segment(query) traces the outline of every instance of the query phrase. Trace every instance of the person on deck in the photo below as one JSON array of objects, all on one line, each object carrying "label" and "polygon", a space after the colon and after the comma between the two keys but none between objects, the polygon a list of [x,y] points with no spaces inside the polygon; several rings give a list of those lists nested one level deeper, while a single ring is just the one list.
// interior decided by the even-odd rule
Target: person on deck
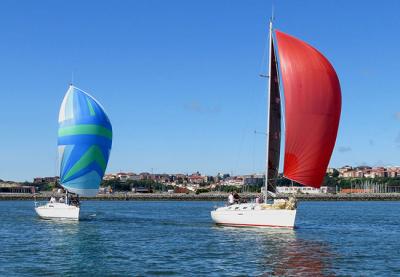
[{"label": "person on deck", "polygon": [[53,195],[50,199],[50,203],[55,203],[56,201],[55,197]]},{"label": "person on deck", "polygon": [[76,196],[71,196],[71,197],[70,205],[74,205],[73,206],[79,207],[79,198]]},{"label": "person on deck", "polygon": [[228,197],[228,201],[229,205],[233,205],[234,203],[234,197],[232,192],[231,192]]},{"label": "person on deck", "polygon": [[239,194],[235,191],[233,195],[234,198],[234,202],[238,204],[240,203],[240,198]]}]

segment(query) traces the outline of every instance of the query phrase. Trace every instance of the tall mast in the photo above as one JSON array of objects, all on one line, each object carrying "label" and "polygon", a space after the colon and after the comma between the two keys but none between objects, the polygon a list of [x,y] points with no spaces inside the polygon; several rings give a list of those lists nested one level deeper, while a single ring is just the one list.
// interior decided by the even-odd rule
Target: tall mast
[{"label": "tall mast", "polygon": [[270,112],[271,90],[271,80],[272,50],[272,22],[273,18],[271,17],[269,25],[269,61],[268,76],[269,78],[268,83],[268,87],[267,108],[267,119],[266,140],[266,154],[265,175],[265,184],[264,199],[265,203],[267,203],[268,191],[268,178],[269,156],[269,148],[270,126]]}]

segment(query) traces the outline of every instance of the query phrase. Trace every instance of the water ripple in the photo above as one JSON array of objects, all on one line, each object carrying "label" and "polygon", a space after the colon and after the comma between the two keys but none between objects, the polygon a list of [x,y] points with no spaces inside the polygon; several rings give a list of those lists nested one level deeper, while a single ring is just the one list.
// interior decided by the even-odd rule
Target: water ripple
[{"label": "water ripple", "polygon": [[39,220],[34,213],[32,203],[23,201],[2,201],[0,205],[0,276],[122,276],[309,276],[400,275],[400,245],[398,241],[400,202],[304,202],[299,205],[297,223],[298,228],[294,230],[278,229],[260,229],[217,227],[211,221],[209,212],[217,202],[159,202],[123,201],[119,202],[87,201],[82,205],[83,217],[80,222]]}]

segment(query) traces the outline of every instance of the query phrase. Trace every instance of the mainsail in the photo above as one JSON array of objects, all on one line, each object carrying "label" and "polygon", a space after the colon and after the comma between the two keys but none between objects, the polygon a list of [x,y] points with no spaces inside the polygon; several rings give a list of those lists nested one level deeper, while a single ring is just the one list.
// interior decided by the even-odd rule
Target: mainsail
[{"label": "mainsail", "polygon": [[281,101],[280,97],[276,58],[274,48],[273,42],[271,39],[271,44],[270,46],[272,50],[271,52],[270,73],[269,116],[269,122],[268,126],[269,128],[267,137],[269,141],[268,144],[268,160],[267,164],[268,168],[268,191],[275,191],[274,184],[278,176],[279,163],[280,157],[281,129]]},{"label": "mainsail", "polygon": [[112,126],[102,106],[91,96],[85,92],[71,85],[68,90],[64,98],[60,109],[59,116],[58,144],[59,160],[60,182],[62,186],[70,192],[75,193],[81,196],[93,196],[97,194],[101,180],[102,180],[109,158],[112,142]]},{"label": "mainsail", "polygon": [[322,183],[334,146],[337,134],[341,109],[341,91],[338,78],[334,69],[328,60],[314,48],[301,40],[276,30],[276,36],[278,47],[280,68],[282,77],[285,100],[285,145],[284,168],[284,177],[297,182],[301,184],[318,188]]}]

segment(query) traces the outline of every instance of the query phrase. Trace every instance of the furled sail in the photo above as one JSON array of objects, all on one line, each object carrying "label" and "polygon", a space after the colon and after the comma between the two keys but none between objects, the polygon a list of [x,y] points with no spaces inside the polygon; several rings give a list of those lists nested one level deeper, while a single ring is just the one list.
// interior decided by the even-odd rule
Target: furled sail
[{"label": "furled sail", "polygon": [[281,102],[279,90],[279,86],[277,68],[276,58],[274,49],[273,45],[273,41],[271,41],[271,48],[270,77],[270,91],[269,98],[270,96],[269,105],[270,105],[269,110],[270,113],[269,118],[269,124],[268,137],[269,141],[268,146],[268,191],[275,191],[274,183],[275,183],[278,176],[280,153],[281,131]]},{"label": "furled sail", "polygon": [[328,60],[314,48],[301,40],[276,30],[276,35],[285,101],[285,144],[284,167],[284,176],[301,184],[319,188],[322,182],[334,147],[337,134],[341,109],[341,91],[338,78],[334,69]]},{"label": "furled sail", "polygon": [[97,194],[101,180],[102,180],[109,158],[112,142],[112,126],[103,108],[93,97],[81,90],[71,85],[68,90],[64,98],[60,109],[59,116],[58,145],[59,159],[60,181],[61,185],[70,192],[75,193],[81,196],[93,196]]}]

